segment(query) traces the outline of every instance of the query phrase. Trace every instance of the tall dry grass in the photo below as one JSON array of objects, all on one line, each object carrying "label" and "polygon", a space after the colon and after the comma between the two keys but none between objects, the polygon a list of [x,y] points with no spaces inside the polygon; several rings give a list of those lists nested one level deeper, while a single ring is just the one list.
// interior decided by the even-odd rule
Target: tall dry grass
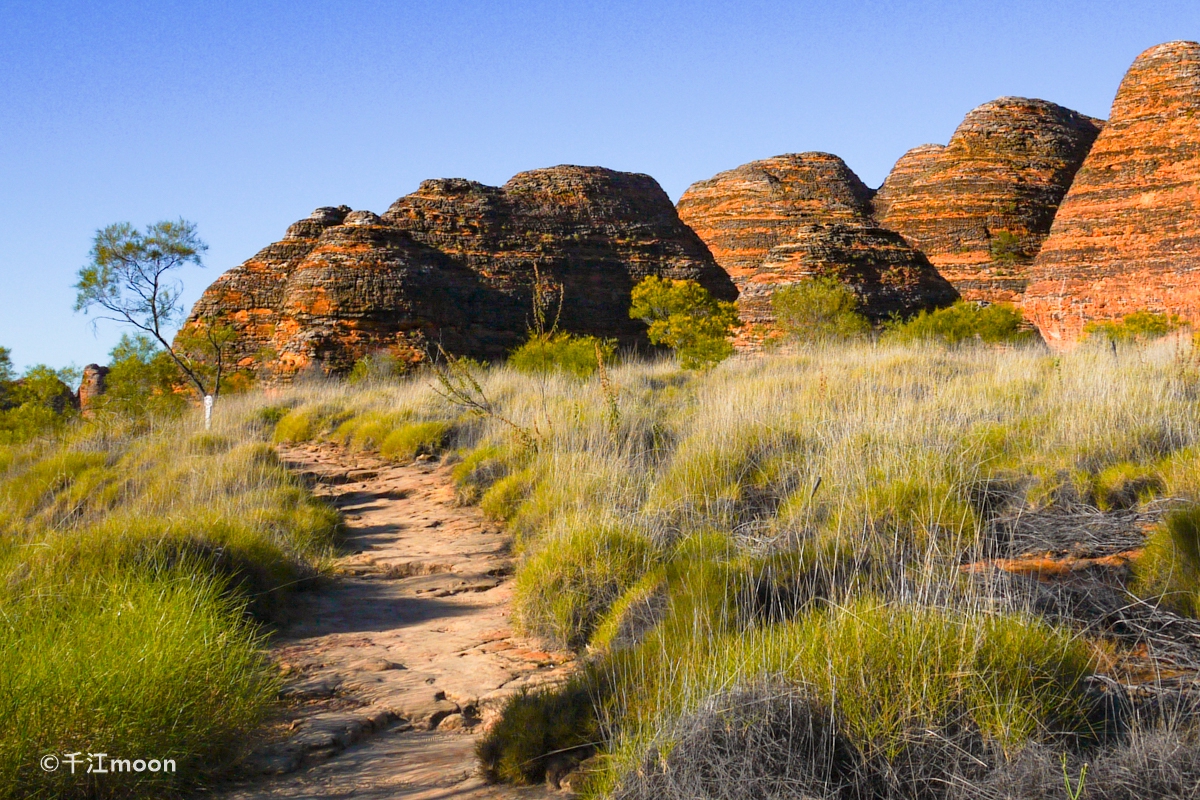
[{"label": "tall dry grass", "polygon": [[[806,687],[810,701],[828,709],[857,752],[898,757],[922,731],[962,731],[992,757],[1065,735],[1077,745],[1098,734],[1085,683],[1095,648],[1072,631],[1053,626],[982,578],[966,578],[960,566],[1008,552],[1008,523],[1020,516],[1200,500],[1200,370],[1188,342],[1167,341],[1119,351],[1087,346],[1062,356],[1033,347],[850,344],[725,363],[711,372],[685,373],[669,361],[624,364],[608,370],[608,382],[551,374],[531,377],[502,367],[475,372],[484,415],[447,400],[431,374],[361,389],[331,384],[293,388],[276,434],[280,439],[334,438],[364,448],[419,426],[441,425],[442,447],[460,454],[456,474],[462,495],[511,527],[518,545],[517,618],[526,630],[593,653],[597,700],[610,754],[600,792],[679,736],[676,724],[718,693],[773,680]],[[834,653],[855,647],[862,658],[839,663]]]}]

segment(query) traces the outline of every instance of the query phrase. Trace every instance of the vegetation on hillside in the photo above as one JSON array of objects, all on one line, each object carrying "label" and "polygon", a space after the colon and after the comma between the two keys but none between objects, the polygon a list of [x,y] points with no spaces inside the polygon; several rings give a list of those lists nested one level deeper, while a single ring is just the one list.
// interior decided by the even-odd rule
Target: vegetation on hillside
[{"label": "vegetation on hillside", "polygon": [[[452,459],[460,496],[508,526],[518,555],[514,614],[522,629],[584,653],[584,669],[567,686],[515,696],[479,753],[493,778],[528,782],[594,751],[584,795],[629,798],[733,797],[755,785],[765,793],[831,797],[956,797],[957,786],[1043,785],[1050,768],[1094,759],[1114,787],[1140,747],[1176,748],[1137,776],[1200,773],[1195,729],[1147,723],[1134,734],[1095,688],[1094,674],[1143,657],[1134,643],[1072,615],[1076,607],[989,565],[1032,548],[1055,549],[1055,531],[1096,522],[1154,525],[1129,588],[1165,608],[1200,615],[1200,399],[1200,364],[1189,347],[1146,344],[1117,354],[1091,347],[1057,357],[1027,342],[1019,314],[1002,306],[959,305],[890,325],[879,343],[861,339],[787,355],[724,361],[703,340],[728,333],[732,313],[675,282],[640,286],[645,315],[667,333],[695,327],[673,343],[679,358],[609,364],[603,342],[569,338],[491,368],[468,361],[296,385],[271,397],[251,394],[229,400],[210,433],[172,390],[172,364],[144,340],[127,339],[113,352],[113,387],[91,420],[63,420],[0,448],[0,585],[5,613],[0,625],[0,787],[21,785],[45,796],[156,796],[219,773],[269,709],[276,687],[260,646],[285,594],[314,574],[332,545],[338,517],[311,498],[280,464],[269,442],[331,441],[401,461],[432,453]],[[75,784],[36,769],[40,753],[101,748],[110,753],[146,748],[191,765],[174,776]],[[820,341],[849,338],[838,316],[857,313],[831,286],[780,303],[837,323]]]},{"label": "vegetation on hillside", "polygon": [[[261,654],[262,627],[286,607],[285,596],[311,576],[332,546],[338,520],[334,511],[311,498],[266,442],[270,426],[250,407],[232,408],[209,433],[201,430],[195,415],[129,414],[120,395],[112,397],[109,409],[89,421],[50,426],[25,443],[0,445],[0,657],[0,797],[157,797],[206,780],[229,763],[275,701],[275,673]],[[41,770],[39,757],[101,751],[112,757],[175,759],[176,772],[91,776]]]},{"label": "vegetation on hillside", "polygon": [[786,335],[795,340],[813,343],[842,341],[862,337],[871,331],[870,323],[860,312],[861,302],[852,290],[837,280],[830,278],[817,278],[776,290],[771,296],[771,304],[779,326]]},{"label": "vegetation on hillside", "polygon": [[693,281],[664,279],[652,276],[644,279],[633,290],[629,317],[644,320],[648,327],[647,336],[652,344],[666,346],[674,351],[684,369],[703,369],[716,364],[732,355],[733,349],[728,337],[739,323],[735,303],[715,300],[704,287]]},{"label": "vegetation on hillside", "polygon": [[992,344],[1030,342],[1038,339],[1038,334],[1025,324],[1021,312],[1011,305],[1003,303],[984,305],[960,300],[949,307],[921,312],[907,320],[896,320],[885,326],[883,337],[886,341],[901,343],[932,340],[953,344],[972,341]]},{"label": "vegetation on hillside", "polygon": [[[1131,652],[1129,643],[1082,632],[995,570],[963,568],[1010,554],[1010,540],[1093,515],[1200,501],[1200,419],[1193,390],[1200,373],[1189,352],[1159,347],[1119,357],[1087,348],[1059,357],[1038,348],[990,348],[948,336],[943,343],[861,344],[724,364],[706,372],[681,371],[672,361],[626,363],[610,370],[608,384],[562,372],[526,374],[507,367],[472,372],[487,407],[447,405],[435,382],[420,375],[365,391],[333,385],[295,390],[276,435],[293,440],[335,438],[366,449],[394,434],[441,422],[439,450],[457,455],[460,491],[512,530],[519,554],[515,612],[524,629],[589,653],[588,668],[566,693],[513,701],[513,721],[490,736],[481,754],[495,775],[539,781],[553,752],[581,750],[599,734],[604,747],[588,793],[650,797],[671,762],[708,775],[713,765],[679,748],[711,732],[713,700],[731,691],[760,692],[765,722],[776,699],[801,704],[811,724],[828,721],[826,745],[841,754],[813,782],[912,797],[916,785],[952,774],[1007,781],[1006,765],[1057,749],[1075,764],[1104,743],[1112,725],[1091,688],[1090,674]],[[1183,596],[1151,575],[1138,585],[1147,596]],[[1165,573],[1176,577],[1187,559],[1164,547]],[[1176,540],[1185,526],[1171,517],[1162,525]]]}]

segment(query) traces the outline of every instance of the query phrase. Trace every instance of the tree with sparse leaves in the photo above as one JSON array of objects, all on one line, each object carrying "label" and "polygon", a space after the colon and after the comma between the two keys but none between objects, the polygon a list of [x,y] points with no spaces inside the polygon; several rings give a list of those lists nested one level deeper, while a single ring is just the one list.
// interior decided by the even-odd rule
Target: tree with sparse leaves
[{"label": "tree with sparse leaves", "polygon": [[[219,330],[210,328],[209,335],[190,342],[187,348],[175,348],[167,336],[167,330],[182,317],[182,284],[176,277],[177,271],[190,263],[202,267],[202,256],[208,246],[198,237],[194,223],[181,220],[156,222],[141,232],[129,223],[116,223],[97,231],[90,254],[90,262],[79,271],[75,311],[99,310],[99,318],[130,325],[157,342],[201,395],[219,395],[224,352],[229,337]],[[217,367],[215,376],[192,355],[201,346],[211,350]]]}]

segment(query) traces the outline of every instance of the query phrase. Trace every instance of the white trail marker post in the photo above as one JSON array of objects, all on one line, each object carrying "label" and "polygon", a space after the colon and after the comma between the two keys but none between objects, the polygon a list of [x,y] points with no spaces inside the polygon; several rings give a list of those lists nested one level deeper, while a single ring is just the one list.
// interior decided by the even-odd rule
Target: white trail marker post
[{"label": "white trail marker post", "polygon": [[204,399],[204,413],[205,429],[210,431],[211,427],[212,413],[214,403],[214,399],[212,395],[206,395]]}]

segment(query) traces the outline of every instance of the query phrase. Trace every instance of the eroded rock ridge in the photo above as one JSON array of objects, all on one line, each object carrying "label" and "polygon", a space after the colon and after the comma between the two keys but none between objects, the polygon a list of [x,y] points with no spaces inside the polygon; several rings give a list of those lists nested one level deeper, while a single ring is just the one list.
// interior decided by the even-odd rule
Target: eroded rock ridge
[{"label": "eroded rock ridge", "polygon": [[548,314],[556,315],[561,294],[560,329],[615,338],[626,346],[644,342],[644,324],[628,317],[631,287],[647,275],[696,280],[721,300],[734,300],[737,290],[697,235],[681,222],[667,195],[650,176],[590,167],[562,166],[518,174],[501,188],[457,179],[424,181],[417,192],[397,200],[382,216],[341,206],[321,208],[289,228],[286,236],[214,281],[195,306],[186,325],[192,329],[217,324],[235,328],[232,358],[240,369],[256,368],[284,378],[314,365],[328,372],[343,372],[364,356],[383,349],[418,361],[429,348],[439,344],[451,353],[483,358],[500,357],[524,340],[531,323],[534,287],[540,281],[553,305]]}]

